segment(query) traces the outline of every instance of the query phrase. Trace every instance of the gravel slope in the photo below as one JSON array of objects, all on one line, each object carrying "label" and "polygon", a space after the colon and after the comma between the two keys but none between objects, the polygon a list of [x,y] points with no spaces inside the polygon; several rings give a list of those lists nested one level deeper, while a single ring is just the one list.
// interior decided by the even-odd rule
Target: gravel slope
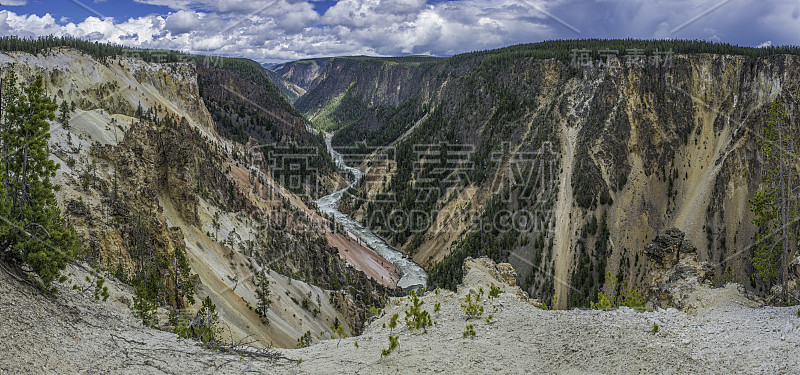
[{"label": "gravel slope", "polygon": [[[125,300],[125,291],[110,283],[112,297],[105,303],[96,302],[76,291],[63,287],[56,296],[44,297],[34,289],[12,278],[4,271],[0,269],[0,354],[0,373],[21,374],[109,374],[212,373],[221,372],[238,373],[248,364],[237,356],[228,356],[204,349],[191,341],[181,341],[173,334],[143,327],[130,317],[120,299]],[[79,275],[74,280],[82,280],[83,275]]]},{"label": "gravel slope", "polygon": [[[402,322],[407,298],[394,298],[384,312],[360,337],[325,341],[300,350],[281,349],[279,353],[300,363],[283,359],[276,362],[210,351],[168,333],[142,327],[132,320],[123,304],[125,289],[112,284],[112,299],[105,303],[91,301],[79,293],[65,288],[54,298],[44,297],[0,271],[0,353],[0,373],[253,373],[410,374],[435,372],[458,373],[656,373],[660,374],[707,373],[789,374],[800,373],[800,319],[796,315],[797,308],[746,307],[742,301],[730,297],[736,287],[709,292],[704,305],[691,315],[673,309],[639,313],[626,309],[611,311],[543,311],[517,296],[516,289],[491,276],[491,272],[469,273],[466,286],[457,293],[442,290],[438,295],[432,292],[423,297],[423,308],[429,311],[437,324],[424,333],[398,327],[393,333],[400,336],[397,352],[381,360],[380,351],[387,346],[390,330],[381,326],[397,311]],[[466,320],[460,304],[467,293],[483,288],[488,293],[490,285],[500,286],[505,292],[491,302],[484,297],[485,316],[497,309],[491,325],[483,319]],[[467,323],[475,325],[475,339],[461,338]],[[433,305],[441,303],[441,310],[433,313]],[[659,333],[652,333],[653,324],[659,324]]]}]

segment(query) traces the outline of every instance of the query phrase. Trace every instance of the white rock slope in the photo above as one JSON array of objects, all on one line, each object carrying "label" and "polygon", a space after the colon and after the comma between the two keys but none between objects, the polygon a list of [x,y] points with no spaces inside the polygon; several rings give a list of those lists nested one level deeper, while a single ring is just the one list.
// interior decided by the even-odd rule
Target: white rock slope
[{"label": "white rock slope", "polygon": [[[510,271],[483,259],[468,260],[466,282],[457,293],[446,291],[430,292],[421,299],[437,324],[423,333],[399,327],[393,331],[399,338],[399,349],[383,360],[379,352],[387,346],[390,330],[381,326],[397,311],[402,322],[407,298],[394,298],[383,316],[374,321],[362,336],[340,340],[328,340],[304,349],[279,351],[286,357],[299,361],[281,360],[274,362],[207,351],[188,341],[180,341],[171,334],[141,327],[128,317],[126,311],[115,303],[96,303],[66,288],[55,298],[45,298],[0,271],[0,338],[0,372],[15,373],[260,373],[345,374],[492,373],[507,374],[544,372],[567,373],[708,373],[787,374],[800,373],[800,319],[796,315],[797,308],[747,308],[733,298],[716,298],[692,315],[673,309],[639,313],[626,309],[611,311],[547,311],[538,309],[501,276]],[[496,309],[491,325],[483,319],[466,320],[460,304],[466,294],[478,292],[483,288],[484,317]],[[474,324],[476,333],[474,340],[461,337],[466,324]],[[505,292],[492,301],[485,298],[493,284]],[[736,294],[734,285],[714,293],[717,297]],[[432,312],[436,302],[441,303],[441,311]],[[125,294],[114,285],[113,295]],[[657,333],[652,332],[655,323],[660,327]]]}]

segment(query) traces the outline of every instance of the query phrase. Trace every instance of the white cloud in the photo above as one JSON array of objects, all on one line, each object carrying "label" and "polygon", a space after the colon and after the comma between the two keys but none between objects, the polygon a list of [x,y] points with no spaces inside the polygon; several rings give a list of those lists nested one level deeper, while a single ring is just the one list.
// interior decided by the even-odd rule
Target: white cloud
[{"label": "white cloud", "polygon": [[27,5],[27,0],[2,0],[1,2],[0,0],[0,5],[7,6],[22,6]]},{"label": "white cloud", "polygon": [[259,14],[264,12],[268,12],[272,9],[281,8],[287,5],[293,5],[306,3],[306,1],[296,0],[134,0],[144,4],[165,6],[175,10],[193,10],[226,14]]},{"label": "white cloud", "polygon": [[43,16],[31,15],[18,15],[7,10],[0,11],[2,23],[2,30],[5,35],[16,35],[24,37],[34,37],[44,35],[59,33],[59,26],[55,23],[55,19],[48,13]]},{"label": "white cloud", "polygon": [[187,10],[194,6],[197,1],[187,0],[135,0],[136,2],[150,5],[165,6],[169,7],[176,10]]},{"label": "white cloud", "polygon": [[165,26],[173,35],[177,35],[187,33],[195,30],[200,27],[201,18],[201,14],[191,11],[182,10],[171,14],[167,17]]},{"label": "white cloud", "polygon": [[[442,55],[452,54],[470,50],[491,48],[512,44],[540,40],[554,36],[553,28],[545,23],[545,15],[532,8],[522,6],[517,0],[461,0],[429,5],[419,0],[404,0],[401,5],[397,1],[379,0],[342,0],[328,10],[321,18],[320,23],[346,28],[337,32],[372,47],[381,54],[392,55],[414,53],[426,53]],[[536,5],[546,8],[543,2]]]},{"label": "white cloud", "polygon": [[742,0],[727,3],[712,12],[706,12],[718,4],[718,0],[455,0],[431,4],[424,0],[341,0],[321,15],[316,12],[310,0],[135,0],[142,3],[169,6],[173,12],[126,19],[88,17],[82,20],[56,22],[51,15],[20,15],[7,10],[0,11],[0,34],[25,36],[66,35],[145,48],[166,48],[198,53],[248,57],[262,62],[337,55],[389,55],[422,54],[445,55],[550,39],[565,39],[579,37],[571,28],[581,29],[580,37],[615,38],[676,38],[716,40],[754,46],[768,39],[775,44],[800,44],[800,22],[795,18],[800,0],[776,0],[768,4],[759,0]]}]

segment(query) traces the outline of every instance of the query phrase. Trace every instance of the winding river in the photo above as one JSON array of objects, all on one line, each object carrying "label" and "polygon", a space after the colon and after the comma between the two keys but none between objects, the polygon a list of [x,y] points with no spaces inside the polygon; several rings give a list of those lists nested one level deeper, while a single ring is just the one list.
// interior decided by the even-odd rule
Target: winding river
[{"label": "winding river", "polygon": [[326,136],[326,142],[327,148],[338,167],[352,173],[355,179],[345,188],[323,197],[316,201],[320,210],[326,214],[333,216],[334,220],[365,243],[379,255],[397,267],[402,274],[397,286],[405,290],[416,286],[426,287],[428,276],[424,269],[401,253],[388,245],[378,236],[349,216],[338,210],[338,204],[347,190],[363,178],[363,174],[359,169],[347,166],[341,154],[334,150],[331,144],[331,136]]}]

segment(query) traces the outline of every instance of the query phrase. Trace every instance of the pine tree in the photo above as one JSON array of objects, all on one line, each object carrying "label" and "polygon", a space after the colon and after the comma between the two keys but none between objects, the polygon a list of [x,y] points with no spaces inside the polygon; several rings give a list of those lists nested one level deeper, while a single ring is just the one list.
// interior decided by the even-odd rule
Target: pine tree
[{"label": "pine tree", "polygon": [[67,100],[64,100],[59,107],[59,118],[58,118],[64,128],[68,128],[69,126],[70,114],[70,109],[66,101]]},{"label": "pine tree", "polygon": [[60,278],[60,272],[78,251],[78,238],[73,229],[63,220],[55,198],[55,191],[59,188],[52,184],[50,178],[54,177],[59,165],[48,159],[49,122],[55,118],[56,104],[44,94],[42,76],[37,77],[33,84],[18,89],[16,76],[12,71],[2,84],[0,96],[0,136],[2,167],[2,202],[0,206],[0,219],[4,222],[0,231],[0,258],[15,265],[24,272],[37,274],[46,289],[53,281]]},{"label": "pine tree", "polygon": [[751,261],[759,277],[768,282],[773,283],[779,281],[786,293],[786,282],[787,258],[792,250],[792,243],[797,240],[800,203],[797,190],[800,185],[800,171],[793,165],[800,151],[795,127],[791,123],[793,119],[788,115],[785,107],[780,99],[774,99],[768,111],[768,118],[762,130],[762,136],[758,140],[764,158],[763,175],[764,188],[756,192],[749,203],[754,216],[753,223],[760,227]]},{"label": "pine tree", "polygon": [[144,115],[144,111],[140,101],[139,102],[135,113],[135,117],[140,120],[142,120]]},{"label": "pine tree", "polygon": [[256,311],[261,318],[266,318],[267,313],[270,306],[272,302],[269,297],[270,297],[271,292],[269,288],[269,280],[265,277],[263,273],[260,273],[258,277],[258,283],[256,292],[257,296],[257,307]]},{"label": "pine tree", "polygon": [[205,344],[215,344],[219,343],[221,332],[219,325],[219,317],[216,311],[216,305],[212,302],[211,298],[207,296],[202,302],[202,306],[189,326],[189,330],[192,332],[193,336]]},{"label": "pine tree", "polygon": [[183,247],[179,247],[174,250],[173,257],[173,271],[175,294],[175,306],[183,306],[182,296],[191,305],[195,304],[194,293],[194,286],[192,279],[191,268],[186,257]]}]

